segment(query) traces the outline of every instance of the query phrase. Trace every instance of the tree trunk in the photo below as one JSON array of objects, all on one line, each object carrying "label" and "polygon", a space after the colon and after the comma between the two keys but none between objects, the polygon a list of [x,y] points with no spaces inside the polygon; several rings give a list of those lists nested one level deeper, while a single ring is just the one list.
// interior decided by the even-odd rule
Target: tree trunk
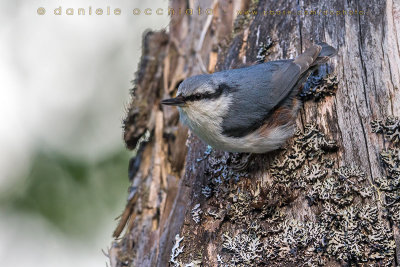
[{"label": "tree trunk", "polygon": [[[124,128],[124,138],[129,149],[137,149],[136,159],[132,161],[130,175],[132,181],[127,204],[114,235],[116,239],[109,252],[111,266],[234,266],[238,265],[247,266],[336,266],[358,264],[368,266],[390,266],[400,264],[400,151],[400,122],[397,117],[400,113],[400,2],[396,0],[350,1],[275,1],[217,0],[195,1],[173,0],[170,6],[176,12],[171,17],[169,32],[149,32],[144,35],[143,53]],[[160,105],[161,99],[173,96],[180,81],[192,75],[229,69],[256,62],[293,58],[312,44],[323,40],[338,49],[338,55],[309,78],[302,96],[305,101],[297,119],[298,132],[281,150],[251,157],[247,155],[217,151],[207,146],[180,124],[176,108]],[[249,165],[245,170],[237,171],[237,165]],[[192,7],[193,15],[183,14]]]}]

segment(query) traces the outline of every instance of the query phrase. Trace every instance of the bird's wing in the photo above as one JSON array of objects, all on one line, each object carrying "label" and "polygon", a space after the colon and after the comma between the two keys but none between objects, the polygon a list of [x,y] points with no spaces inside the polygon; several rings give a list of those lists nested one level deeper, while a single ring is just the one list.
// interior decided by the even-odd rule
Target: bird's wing
[{"label": "bird's wing", "polygon": [[224,135],[234,137],[241,137],[253,131],[262,125],[272,110],[278,106],[291,92],[303,73],[306,72],[317,57],[322,48],[316,45],[310,48],[293,60],[285,60],[273,61],[244,68],[214,73],[213,80],[219,84],[223,84],[230,90],[235,92],[228,95],[232,96],[232,102],[229,107],[229,110],[223,119],[222,130]]}]

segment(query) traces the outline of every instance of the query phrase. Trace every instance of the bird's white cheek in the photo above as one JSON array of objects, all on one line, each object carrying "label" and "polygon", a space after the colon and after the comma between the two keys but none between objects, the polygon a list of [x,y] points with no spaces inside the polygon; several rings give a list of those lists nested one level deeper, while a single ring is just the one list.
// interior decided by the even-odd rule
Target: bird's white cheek
[{"label": "bird's white cheek", "polygon": [[228,97],[222,97],[218,99],[208,100],[203,100],[193,104],[192,113],[198,115],[199,123],[204,124],[218,124],[222,122],[223,117],[226,113],[230,102]]}]

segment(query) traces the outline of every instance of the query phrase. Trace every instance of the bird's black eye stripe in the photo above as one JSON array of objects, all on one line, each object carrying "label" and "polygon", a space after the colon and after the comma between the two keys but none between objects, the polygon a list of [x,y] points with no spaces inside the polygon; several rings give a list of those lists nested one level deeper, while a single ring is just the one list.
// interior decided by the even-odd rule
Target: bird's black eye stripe
[{"label": "bird's black eye stripe", "polygon": [[222,94],[232,90],[232,88],[225,84],[220,84],[217,89],[214,93],[208,93],[210,92],[204,93],[198,93],[191,95],[182,97],[184,98],[184,101],[196,101],[204,99],[214,99],[220,97]]}]

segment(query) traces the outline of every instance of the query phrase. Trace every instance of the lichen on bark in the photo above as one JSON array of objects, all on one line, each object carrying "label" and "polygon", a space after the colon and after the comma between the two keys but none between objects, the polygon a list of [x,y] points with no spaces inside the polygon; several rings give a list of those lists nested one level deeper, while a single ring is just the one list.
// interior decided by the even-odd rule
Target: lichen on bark
[{"label": "lichen on bark", "polygon": [[[273,179],[265,185],[252,184],[252,176],[257,174],[235,172],[234,168],[240,160],[247,158],[242,154],[213,151],[207,153],[207,163],[206,173],[209,180],[204,187],[211,188],[212,196],[199,194],[196,198],[205,212],[202,218],[202,230],[192,222],[187,222],[182,229],[183,236],[188,238],[183,241],[187,248],[180,257],[184,262],[191,262],[190,258],[198,249],[192,239],[201,231],[205,234],[221,237],[215,239],[216,253],[214,261],[224,266],[285,266],[296,264],[303,266],[323,266],[333,261],[349,264],[355,263],[367,266],[378,264],[389,267],[394,261],[395,241],[384,217],[379,216],[378,208],[374,202],[377,192],[360,168],[349,165],[334,168],[337,163],[329,154],[337,149],[335,142],[327,139],[323,133],[314,124],[308,124],[303,131],[298,131],[290,146],[276,155],[281,161],[275,160],[269,170]],[[292,212],[292,206],[299,202],[308,204],[305,208],[313,210],[313,217],[297,218]]]},{"label": "lichen on bark", "polygon": [[[199,4],[204,9],[212,7],[217,11],[211,16],[172,16],[169,33],[147,33],[146,44],[136,82],[135,100],[130,104],[125,125],[125,143],[132,149],[145,132],[151,135],[138,157],[139,167],[132,176],[132,189],[115,236],[124,235],[115,241],[110,251],[111,266],[166,266],[174,255],[172,264],[195,266],[253,265],[286,266],[392,265],[400,262],[399,200],[398,119],[392,118],[370,123],[372,118],[383,118],[385,114],[398,116],[400,109],[398,94],[400,58],[398,52],[400,21],[395,19],[400,10],[400,5],[396,1],[376,0],[361,4],[356,1],[323,1],[323,8],[330,10],[368,9],[368,16],[292,16],[262,15],[263,10],[285,10],[318,9],[321,3],[308,0],[298,2],[283,1],[207,0],[199,2],[175,0],[170,5],[176,9]],[[319,101],[306,101],[300,110],[296,123],[300,130],[284,149],[263,155],[250,156],[212,150],[190,133],[186,147],[187,131],[179,123],[176,109],[159,105],[160,98],[173,97],[180,81],[191,75],[234,68],[258,62],[292,58],[306,49],[309,44],[324,41],[338,49],[338,55],[316,72],[304,89],[303,99],[312,98]],[[259,11],[257,16],[237,16],[237,9],[255,9]],[[178,255],[172,253],[177,234],[181,251]],[[371,132],[386,133],[386,139]],[[247,166],[247,170],[238,170],[237,166]]]}]

